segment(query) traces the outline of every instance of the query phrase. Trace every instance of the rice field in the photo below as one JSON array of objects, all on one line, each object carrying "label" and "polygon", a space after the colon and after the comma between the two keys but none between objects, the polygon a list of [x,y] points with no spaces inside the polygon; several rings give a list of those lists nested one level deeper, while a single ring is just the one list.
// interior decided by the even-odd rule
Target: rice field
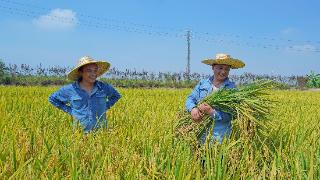
[{"label": "rice field", "polygon": [[256,136],[245,139],[239,137],[243,136],[235,124],[232,137],[220,145],[204,146],[201,151],[194,150],[186,141],[177,141],[174,136],[174,125],[177,118],[177,113],[183,108],[186,97],[192,89],[119,89],[122,97],[118,103],[107,112],[109,127],[84,136],[80,129],[73,130],[72,125],[72,118],[55,108],[47,100],[49,95],[59,87],[0,87],[0,179],[57,179],[61,178],[76,179],[200,179],[237,179],[241,178],[268,179],[319,179],[320,172],[320,91],[272,91],[272,98],[278,101],[275,108],[269,112],[269,121],[265,121],[263,131],[259,131]]}]

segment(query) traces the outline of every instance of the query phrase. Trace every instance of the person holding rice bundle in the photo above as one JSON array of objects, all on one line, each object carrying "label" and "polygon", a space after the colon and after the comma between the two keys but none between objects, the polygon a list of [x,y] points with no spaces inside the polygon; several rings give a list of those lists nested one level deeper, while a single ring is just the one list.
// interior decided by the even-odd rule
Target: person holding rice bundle
[{"label": "person holding rice bundle", "polygon": [[[212,138],[220,143],[221,143],[224,138],[229,136],[231,131],[231,125],[232,115],[226,112],[219,110],[219,107],[213,107],[206,103],[199,104],[200,101],[211,93],[220,89],[224,88],[229,89],[236,88],[235,83],[231,82],[228,77],[230,69],[234,69],[243,68],[245,65],[241,60],[235,59],[229,55],[220,53],[221,54],[217,54],[215,59],[207,59],[202,61],[202,63],[212,66],[213,74],[210,78],[201,80],[195,87],[191,93],[187,98],[185,105],[186,109],[191,115],[193,122],[200,122],[205,115],[209,115],[214,121],[214,125],[212,134]],[[204,144],[207,136],[209,132],[210,127],[208,127],[205,132],[201,135],[200,139],[200,143]]]},{"label": "person holding rice bundle", "polygon": [[77,66],[72,70],[68,74],[68,79],[76,82],[62,87],[59,90],[51,94],[49,98],[49,102],[58,108],[62,110],[71,115],[74,119],[74,125],[80,124],[83,127],[84,133],[87,133],[98,128],[103,127],[107,128],[106,111],[114,105],[121,97],[118,91],[109,84],[96,80],[100,76],[106,72],[110,68],[110,63],[103,61],[97,61],[87,56],[83,56],[85,57],[80,58]]}]

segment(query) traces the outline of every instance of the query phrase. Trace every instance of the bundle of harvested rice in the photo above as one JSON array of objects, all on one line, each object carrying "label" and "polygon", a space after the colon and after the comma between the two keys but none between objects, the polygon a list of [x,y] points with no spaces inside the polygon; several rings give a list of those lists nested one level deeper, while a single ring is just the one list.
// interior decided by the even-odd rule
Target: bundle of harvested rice
[{"label": "bundle of harvested rice", "polygon": [[[270,111],[270,108],[273,107],[273,101],[268,98],[269,92],[270,89],[274,88],[274,81],[264,81],[260,80],[247,85],[242,87],[238,89],[221,89],[212,93],[203,99],[198,105],[202,103],[207,103],[216,109],[232,114],[233,118],[241,121],[242,125],[238,127],[247,128],[242,130],[248,134],[253,135],[257,124],[260,124],[261,120],[266,119],[266,117]],[[197,123],[192,121],[191,116],[189,112],[184,111],[179,113],[179,119],[175,127],[175,133],[177,137],[192,140],[193,142],[200,138],[200,136],[204,133],[205,129],[213,123],[213,121],[211,117],[207,115],[204,116],[201,121]]]}]

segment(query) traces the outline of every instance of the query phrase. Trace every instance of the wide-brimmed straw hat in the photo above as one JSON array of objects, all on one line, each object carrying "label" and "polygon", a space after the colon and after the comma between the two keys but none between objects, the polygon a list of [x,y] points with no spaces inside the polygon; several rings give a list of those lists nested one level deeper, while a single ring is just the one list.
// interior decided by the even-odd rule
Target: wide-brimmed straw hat
[{"label": "wide-brimmed straw hat", "polygon": [[67,76],[69,80],[78,80],[81,76],[79,71],[79,67],[80,68],[86,65],[91,64],[96,64],[98,66],[98,70],[97,75],[98,77],[105,73],[109,69],[110,65],[111,64],[105,61],[95,60],[92,58],[88,56],[84,56],[78,60],[78,63],[76,67],[69,72]]},{"label": "wide-brimmed straw hat", "polygon": [[231,57],[231,56],[227,54],[219,53],[220,54],[216,54],[216,58],[214,59],[206,59],[201,62],[208,65],[214,65],[219,64],[230,65],[230,68],[234,69],[243,68],[245,65],[245,63],[238,59],[235,59]]}]

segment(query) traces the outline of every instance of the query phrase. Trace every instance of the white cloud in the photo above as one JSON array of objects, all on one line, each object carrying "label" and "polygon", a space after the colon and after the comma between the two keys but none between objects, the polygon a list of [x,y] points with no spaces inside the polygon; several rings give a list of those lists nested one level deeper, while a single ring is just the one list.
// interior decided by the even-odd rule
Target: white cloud
[{"label": "white cloud", "polygon": [[294,34],[298,32],[298,30],[294,28],[289,27],[287,28],[282,30],[281,33],[284,35],[290,35]]},{"label": "white cloud", "polygon": [[287,47],[286,50],[291,51],[296,51],[307,52],[318,51],[318,49],[314,46],[309,44],[305,44],[303,45],[295,45]]},{"label": "white cloud", "polygon": [[37,26],[41,28],[48,29],[69,29],[75,27],[78,22],[78,20],[74,11],[67,9],[52,9],[48,14],[44,15],[41,16],[35,19],[33,19],[33,23]]}]

